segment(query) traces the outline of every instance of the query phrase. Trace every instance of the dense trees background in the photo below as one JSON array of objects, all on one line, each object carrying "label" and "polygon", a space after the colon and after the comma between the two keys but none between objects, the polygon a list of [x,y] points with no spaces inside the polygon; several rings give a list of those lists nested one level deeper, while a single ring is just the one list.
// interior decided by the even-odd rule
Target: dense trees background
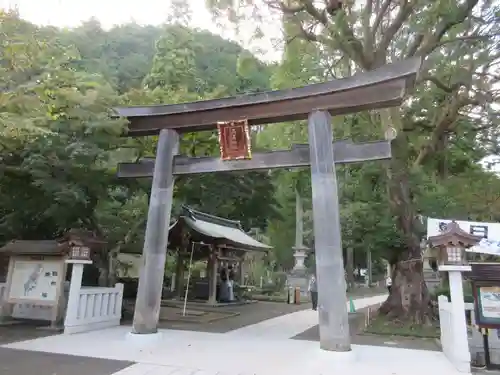
[{"label": "dense trees background", "polygon": [[[155,27],[141,27],[132,23],[104,31],[96,20],[90,20],[77,28],[69,30],[35,26],[19,18],[16,13],[0,13],[0,70],[0,243],[15,239],[55,239],[71,228],[87,228],[108,239],[108,247],[97,259],[103,283],[107,282],[109,259],[120,251],[141,252],[150,181],[120,181],[114,176],[118,161],[133,160],[155,153],[155,137],[132,139],[120,137],[126,126],[124,121],[111,118],[111,109],[114,105],[171,103],[234,95],[238,93],[269,89],[270,69],[236,44],[206,32],[193,30],[176,23]],[[186,203],[205,212],[241,220],[247,230],[253,228],[266,229],[268,217],[278,217],[271,177],[266,173],[253,172],[245,174],[221,174],[179,179],[176,185],[175,206]],[[218,153],[217,137],[213,132],[184,135],[181,145],[181,152],[194,156],[209,155]]]},{"label": "dense trees background", "polygon": [[[481,159],[498,153],[498,116],[495,106],[498,100],[498,5],[490,1],[385,0],[345,1],[341,9],[308,0],[280,1],[209,1],[215,16],[255,26],[255,38],[266,38],[261,25],[271,15],[283,25],[283,57],[279,63],[264,63],[236,43],[206,32],[190,28],[181,1],[176,17],[160,27],[126,24],[106,31],[93,18],[73,30],[34,26],[13,13],[0,13],[0,244],[14,238],[41,239],[57,237],[70,227],[84,227],[100,233],[110,244],[98,258],[103,283],[113,279],[108,266],[119,251],[141,251],[150,181],[120,181],[115,178],[116,163],[154,155],[156,137],[133,139],[119,137],[126,124],[109,116],[112,105],[172,103],[219,97],[254,91],[292,87],[347,76],[397,60],[419,55],[425,60],[416,88],[403,107],[334,118],[334,136],[359,141],[381,139],[389,126],[397,129],[392,161],[338,167],[344,249],[349,278],[353,267],[366,267],[366,255],[369,250],[376,265],[385,259],[395,266],[393,291],[383,311],[422,322],[427,312],[428,293],[423,284],[420,242],[425,230],[419,218],[428,216],[487,221],[500,221],[499,177],[481,165]],[[285,270],[292,266],[295,190],[304,198],[306,243],[313,247],[309,170],[277,170],[267,173],[223,174],[183,178],[176,183],[175,204],[185,203],[214,214],[241,220],[246,229],[256,228],[273,243],[274,248],[262,269]],[[288,148],[291,144],[307,142],[307,130],[302,122],[270,125],[255,130],[253,140],[255,149]],[[183,135],[181,152],[191,155],[217,155],[218,145],[214,132]]]},{"label": "dense trees background", "polygon": [[416,87],[403,107],[336,118],[335,131],[336,137],[381,138],[390,127],[398,132],[393,142],[393,158],[388,165],[374,164],[344,167],[343,194],[344,243],[347,251],[371,247],[394,265],[392,293],[381,311],[422,323],[428,315],[429,294],[423,280],[420,242],[423,232],[420,216],[452,217],[497,221],[498,212],[498,177],[483,170],[479,164],[483,157],[498,153],[498,114],[494,104],[498,101],[498,76],[496,67],[498,63],[499,7],[495,1],[461,0],[402,0],[326,1],[300,0],[211,0],[206,2],[217,18],[229,18],[235,25],[248,24],[248,15],[252,13],[255,36],[265,37],[261,31],[265,24],[257,21],[282,17],[287,50],[300,49],[300,53],[286,53],[282,66],[287,72],[291,65],[302,78],[289,81],[291,86],[318,78],[317,67],[321,67],[322,78],[339,78],[370,70],[393,61],[419,56],[425,59]]}]

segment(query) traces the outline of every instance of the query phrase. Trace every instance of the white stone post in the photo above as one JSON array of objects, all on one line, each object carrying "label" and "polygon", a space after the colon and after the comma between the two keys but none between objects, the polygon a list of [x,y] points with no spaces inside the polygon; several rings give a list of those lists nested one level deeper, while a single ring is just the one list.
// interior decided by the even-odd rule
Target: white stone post
[{"label": "white stone post", "polygon": [[172,292],[174,292],[175,288],[175,282],[177,275],[176,273],[173,273],[171,277],[170,290]]},{"label": "white stone post", "polygon": [[472,271],[470,266],[454,265],[439,265],[439,271],[445,271],[449,273],[449,281],[452,312],[452,323],[454,347],[453,351],[450,352],[453,358],[449,358],[459,372],[470,373],[470,365],[471,357],[468,342],[467,327],[465,313],[465,308],[462,272]]},{"label": "white stone post", "polygon": [[67,305],[66,314],[64,321],[65,334],[66,332],[66,328],[74,326],[77,324],[80,292],[82,285],[83,270],[85,264],[90,264],[93,262],[89,260],[67,260],[66,263],[73,264]]}]

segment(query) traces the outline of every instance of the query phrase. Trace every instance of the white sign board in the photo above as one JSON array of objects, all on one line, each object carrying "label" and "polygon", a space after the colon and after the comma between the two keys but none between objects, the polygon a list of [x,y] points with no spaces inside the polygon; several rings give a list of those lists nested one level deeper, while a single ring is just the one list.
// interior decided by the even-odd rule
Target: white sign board
[{"label": "white sign board", "polygon": [[[492,223],[480,222],[464,221],[454,220],[460,227],[463,230],[474,235],[478,235],[483,237],[479,244],[468,249],[466,251],[477,253],[496,255],[500,256],[500,223]],[[438,235],[444,230],[446,225],[453,220],[447,219],[427,218],[427,237]]]},{"label": "white sign board", "polygon": [[9,301],[21,302],[26,301],[39,302],[43,302],[47,304],[57,304],[59,283],[62,277],[64,263],[59,260],[14,260],[14,265],[12,273],[11,285],[9,295]]},{"label": "white sign board", "polygon": [[489,318],[500,319],[500,288],[495,286],[491,287],[481,287],[479,295],[480,295],[480,303],[482,314],[485,318]]}]

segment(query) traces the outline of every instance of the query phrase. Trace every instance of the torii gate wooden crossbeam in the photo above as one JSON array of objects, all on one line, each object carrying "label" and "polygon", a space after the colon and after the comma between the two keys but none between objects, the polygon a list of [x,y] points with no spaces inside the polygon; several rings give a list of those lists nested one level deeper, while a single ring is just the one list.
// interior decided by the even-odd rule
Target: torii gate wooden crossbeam
[{"label": "torii gate wooden crossbeam", "polygon": [[[171,105],[116,108],[117,114],[129,120],[128,136],[138,136],[159,134],[157,153],[154,164],[146,159],[136,165],[124,164],[119,166],[119,177],[153,177],[152,187],[143,254],[143,266],[141,270],[133,323],[133,332],[139,334],[155,334],[157,330],[160,308],[173,189],[175,175],[214,172],[302,166],[311,165],[311,174],[317,281],[318,282],[320,347],[326,350],[344,352],[351,351],[346,298],[336,173],[335,164],[341,162],[359,162],[390,157],[389,142],[377,142],[357,145],[347,142],[334,142],[330,116],[401,105],[407,90],[413,86],[421,64],[420,57],[384,66],[376,70],[347,78],[293,89],[246,95],[230,98]],[[291,150],[257,154],[251,160],[223,161],[212,158],[188,158],[178,155],[179,133],[215,129],[218,123],[245,119],[252,125],[304,119],[308,119],[309,146],[298,146]]]},{"label": "torii gate wooden crossbeam", "polygon": [[315,110],[328,111],[332,116],[400,105],[407,89],[412,86],[421,63],[419,57],[385,66],[369,72],[342,79],[290,89],[244,95],[228,98],[169,105],[162,105],[116,108],[117,114],[129,120],[128,136],[135,136],[159,134],[161,129],[174,129],[179,132],[192,132],[215,129],[218,122],[233,121],[246,118],[250,125],[255,125],[307,119],[310,113]]},{"label": "torii gate wooden crossbeam", "polygon": [[[275,151],[254,154],[250,160],[235,160],[223,161],[219,158],[209,157],[187,157],[178,155],[174,157],[173,175],[181,175],[233,171],[304,167],[311,166],[309,145],[293,145],[291,150]],[[338,141],[333,144],[335,164],[341,164],[354,163],[362,161],[389,159],[391,155],[390,141],[367,142],[359,144],[355,144],[348,141]],[[118,178],[136,178],[153,177],[155,160],[151,158],[146,158],[137,163],[119,163],[118,168]]]}]

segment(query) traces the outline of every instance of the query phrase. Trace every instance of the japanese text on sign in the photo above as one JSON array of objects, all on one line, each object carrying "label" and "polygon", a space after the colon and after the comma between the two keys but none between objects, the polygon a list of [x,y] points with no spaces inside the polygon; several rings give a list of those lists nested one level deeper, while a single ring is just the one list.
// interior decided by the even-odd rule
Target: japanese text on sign
[{"label": "japanese text on sign", "polygon": [[218,123],[219,141],[221,156],[222,160],[251,159],[251,151],[249,131],[248,123],[245,119],[241,121]]}]

